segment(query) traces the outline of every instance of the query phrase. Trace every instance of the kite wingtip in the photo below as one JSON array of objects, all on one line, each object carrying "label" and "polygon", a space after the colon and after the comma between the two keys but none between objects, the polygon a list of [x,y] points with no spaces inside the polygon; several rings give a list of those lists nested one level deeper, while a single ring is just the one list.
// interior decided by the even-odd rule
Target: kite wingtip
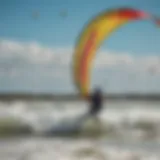
[{"label": "kite wingtip", "polygon": [[139,13],[140,17],[146,19],[151,18],[151,15],[145,12],[141,11]]},{"label": "kite wingtip", "polygon": [[160,26],[160,18],[156,18],[155,21],[156,24],[159,28]]},{"label": "kite wingtip", "polygon": [[157,26],[160,27],[160,18],[155,16],[152,16],[152,19]]}]

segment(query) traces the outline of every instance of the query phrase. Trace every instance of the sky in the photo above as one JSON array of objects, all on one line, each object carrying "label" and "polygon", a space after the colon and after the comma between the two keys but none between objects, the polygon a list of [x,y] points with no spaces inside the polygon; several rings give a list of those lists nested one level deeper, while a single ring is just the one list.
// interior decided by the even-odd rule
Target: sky
[{"label": "sky", "polygon": [[[0,3],[0,92],[26,92],[61,93],[73,93],[77,92],[73,82],[72,72],[71,70],[72,58],[77,37],[88,21],[100,12],[111,8],[124,7],[131,7],[143,10],[158,16],[160,16],[160,1],[158,0],[103,0],[83,0],[79,1],[71,0],[30,0],[26,1],[22,0],[1,0]],[[96,86],[102,86],[105,92],[114,92],[118,93],[131,92],[160,93],[160,44],[160,30],[155,24],[150,21],[137,21],[128,24],[117,30],[105,41],[97,52],[92,74],[91,90]]]}]

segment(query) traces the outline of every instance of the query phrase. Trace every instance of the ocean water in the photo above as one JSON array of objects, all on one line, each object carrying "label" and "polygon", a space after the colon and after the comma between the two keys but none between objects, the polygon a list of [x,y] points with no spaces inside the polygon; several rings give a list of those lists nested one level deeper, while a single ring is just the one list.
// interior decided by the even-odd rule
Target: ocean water
[{"label": "ocean water", "polygon": [[[73,160],[78,159],[83,159],[87,160],[91,159],[116,160],[140,160],[138,159],[153,160],[160,159],[160,155],[159,151],[160,147],[160,102],[148,101],[109,101],[105,102],[104,109],[100,114],[98,122],[92,119],[86,121],[84,120],[81,128],[82,132],[78,136],[73,134],[63,134],[63,136],[59,135],[46,136],[45,133],[57,127],[66,128],[75,122],[87,112],[88,108],[86,103],[79,101],[69,101],[65,102],[55,101],[28,101],[16,100],[18,101],[6,102],[0,102],[0,124],[7,124],[15,122],[15,126],[19,124],[30,127],[32,134],[6,137],[1,136],[0,143],[0,156],[2,160],[47,160],[54,159],[58,160],[67,159]],[[1,131],[1,125],[0,126]]]}]

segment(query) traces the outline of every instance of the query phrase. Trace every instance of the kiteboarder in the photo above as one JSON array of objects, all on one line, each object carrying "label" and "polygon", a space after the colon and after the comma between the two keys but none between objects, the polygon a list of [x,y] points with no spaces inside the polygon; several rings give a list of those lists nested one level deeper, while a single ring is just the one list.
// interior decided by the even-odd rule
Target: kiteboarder
[{"label": "kiteboarder", "polygon": [[103,97],[102,92],[100,88],[96,88],[93,94],[89,97],[90,107],[88,115],[91,116],[97,117],[97,116],[100,112],[102,110],[103,104]]}]

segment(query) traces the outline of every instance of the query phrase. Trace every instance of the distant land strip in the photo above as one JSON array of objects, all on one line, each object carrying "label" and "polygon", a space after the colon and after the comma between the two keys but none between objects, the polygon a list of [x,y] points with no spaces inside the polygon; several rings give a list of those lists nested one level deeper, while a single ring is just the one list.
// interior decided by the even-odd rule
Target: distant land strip
[{"label": "distant land strip", "polygon": [[[0,93],[0,101],[6,101],[23,100],[41,100],[62,101],[73,101],[82,100],[82,97],[80,95],[70,94],[56,95],[58,94],[42,94],[24,93],[13,94],[11,93]],[[127,94],[108,94],[104,95],[104,100],[138,100],[155,101],[160,101],[160,94],[137,94],[129,93]]]}]

